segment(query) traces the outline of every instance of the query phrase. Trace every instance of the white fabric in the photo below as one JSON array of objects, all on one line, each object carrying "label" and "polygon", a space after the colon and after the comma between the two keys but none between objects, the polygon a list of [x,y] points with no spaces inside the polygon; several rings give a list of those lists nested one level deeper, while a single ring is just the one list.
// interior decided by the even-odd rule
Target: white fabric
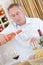
[{"label": "white fabric", "polygon": [[8,34],[14,32],[19,29],[22,29],[28,36],[28,38],[35,37],[40,38],[40,37],[37,30],[40,29],[42,32],[43,34],[43,21],[41,19],[37,18],[30,18],[26,17],[26,24],[22,26],[17,26],[19,25],[15,26],[13,22],[9,24],[9,26],[3,30],[0,34],[2,33],[3,34]]},{"label": "white fabric", "polygon": [[28,38],[29,39],[33,37],[35,37],[39,39],[40,37],[38,31],[39,28],[43,35],[43,21],[41,19],[37,18],[26,18],[27,22],[27,24],[22,27],[22,30],[27,34]]},{"label": "white fabric", "polygon": [[[30,55],[34,54],[34,52],[29,44],[29,43],[22,41],[18,36],[18,34],[13,40],[4,45],[0,47],[0,53],[1,51],[0,55],[1,53],[3,60],[3,62],[7,61],[6,62],[11,59],[14,59],[12,58],[18,55],[19,55],[19,61],[23,61],[27,60],[27,57],[28,59]],[[16,50],[16,51],[15,52],[15,50]]]},{"label": "white fabric", "polygon": [[7,28],[6,28],[1,32],[0,33],[1,34],[10,34],[10,33],[15,31],[15,29],[11,23],[10,23]]},{"label": "white fabric", "polygon": [[[28,37],[29,38],[33,37],[34,36],[38,38],[39,38],[39,35],[37,31],[39,28],[42,32],[43,34],[43,21],[42,21],[38,18],[27,18],[26,16],[26,24],[25,25],[20,27],[20,26],[15,27],[17,26],[14,27],[11,22],[8,27],[1,33],[6,34],[8,34],[12,32],[15,32],[18,28],[23,30],[23,31]],[[11,43],[13,44],[14,42],[14,47],[16,51],[17,49],[17,51],[20,56],[21,61],[24,60],[26,60],[28,56],[31,56],[29,55],[33,54],[33,49],[32,51],[31,47],[28,46],[30,45],[20,39],[19,35],[17,35],[13,41]],[[18,36],[18,37],[17,38],[17,36]]]}]

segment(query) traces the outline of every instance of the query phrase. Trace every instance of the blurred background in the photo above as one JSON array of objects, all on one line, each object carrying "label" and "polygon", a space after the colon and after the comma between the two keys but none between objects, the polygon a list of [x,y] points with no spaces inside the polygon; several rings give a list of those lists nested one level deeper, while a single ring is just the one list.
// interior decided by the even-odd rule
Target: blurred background
[{"label": "blurred background", "polygon": [[15,2],[20,4],[24,10],[26,16],[33,17],[38,17],[42,19],[43,21],[43,0],[12,0]]},{"label": "blurred background", "polygon": [[3,6],[7,8],[12,2],[15,2],[21,5],[23,9],[26,16],[33,17],[37,17],[42,19],[43,21],[43,0],[2,0],[4,1],[0,0],[0,4],[5,5]]}]

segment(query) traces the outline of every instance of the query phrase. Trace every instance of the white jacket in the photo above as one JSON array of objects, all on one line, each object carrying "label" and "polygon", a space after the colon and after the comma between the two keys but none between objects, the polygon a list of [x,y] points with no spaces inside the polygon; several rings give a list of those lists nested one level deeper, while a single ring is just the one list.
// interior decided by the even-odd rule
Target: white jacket
[{"label": "white jacket", "polygon": [[[8,24],[10,25],[4,30],[3,31],[2,33],[7,34],[12,33],[10,32],[15,32],[18,28],[23,30],[24,34],[25,32],[29,39],[30,38],[34,36],[38,38],[39,38],[39,35],[37,31],[39,28],[42,32],[43,34],[43,21],[38,18],[27,18],[26,16],[26,24],[20,27],[20,26],[15,27],[17,26],[14,27],[12,24]],[[28,57],[34,53],[29,44],[26,44],[26,42],[23,42],[20,38],[19,36],[16,36],[14,40],[12,40],[11,44],[13,45],[12,49],[14,47],[17,52],[20,56],[20,60],[23,61],[21,60],[26,60]],[[10,50],[10,47],[6,47],[9,48]],[[15,53],[13,52],[12,52],[13,54]],[[14,50],[13,49],[13,51],[14,51]],[[9,52],[10,52],[10,51],[9,50]],[[10,54],[9,55],[10,57]]]},{"label": "white jacket", "polygon": [[17,26],[13,24],[13,22],[9,24],[10,25],[1,32],[0,31],[0,35],[1,33],[4,34],[8,34],[14,32],[16,32],[16,30],[21,29],[28,35],[28,38],[35,37],[40,38],[40,37],[37,30],[40,29],[43,35],[43,21],[41,19],[37,18],[30,18],[26,17],[26,24],[22,26],[18,26],[17,24]]}]

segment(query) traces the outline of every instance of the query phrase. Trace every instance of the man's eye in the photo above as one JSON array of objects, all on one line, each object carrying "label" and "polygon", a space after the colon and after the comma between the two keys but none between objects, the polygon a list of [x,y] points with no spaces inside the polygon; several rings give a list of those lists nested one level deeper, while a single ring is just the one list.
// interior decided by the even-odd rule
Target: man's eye
[{"label": "man's eye", "polygon": [[15,15],[12,15],[12,17],[15,17]]}]

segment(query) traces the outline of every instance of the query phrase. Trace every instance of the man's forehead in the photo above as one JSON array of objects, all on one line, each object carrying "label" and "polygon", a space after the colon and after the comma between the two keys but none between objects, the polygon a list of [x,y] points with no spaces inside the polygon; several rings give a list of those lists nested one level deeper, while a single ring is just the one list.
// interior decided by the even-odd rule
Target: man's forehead
[{"label": "man's forehead", "polygon": [[11,15],[17,13],[21,12],[21,8],[20,10],[19,8],[15,6],[11,8],[10,7],[9,12]]},{"label": "man's forehead", "polygon": [[19,10],[21,9],[18,7],[18,6],[14,6],[9,9],[10,10],[16,10],[14,11]]}]

